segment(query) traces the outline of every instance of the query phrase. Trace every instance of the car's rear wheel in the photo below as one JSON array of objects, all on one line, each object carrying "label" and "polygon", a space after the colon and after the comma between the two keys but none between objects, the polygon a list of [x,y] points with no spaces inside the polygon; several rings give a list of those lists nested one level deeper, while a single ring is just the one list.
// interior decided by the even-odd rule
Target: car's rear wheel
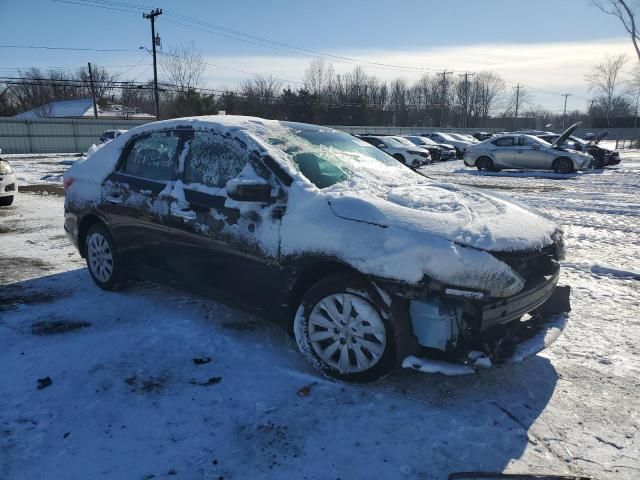
[{"label": "car's rear wheel", "polygon": [[478,158],[476,162],[476,166],[479,171],[491,171],[495,170],[495,167],[493,161],[490,157],[483,156],[479,158]]},{"label": "car's rear wheel", "polygon": [[555,173],[567,174],[573,172],[573,163],[569,158],[565,157],[560,157],[555,160],[553,164],[553,169]]},{"label": "car's rear wheel", "polygon": [[12,196],[10,196],[0,197],[0,206],[8,206],[12,205],[14,198],[13,194]]},{"label": "car's rear wheel", "polygon": [[106,227],[100,223],[96,223],[90,227],[85,240],[85,253],[87,266],[91,276],[95,283],[100,287],[106,290],[113,290],[120,284],[123,278],[123,268],[120,264],[118,255],[115,243]]},{"label": "car's rear wheel", "polygon": [[376,380],[391,372],[395,365],[396,353],[390,318],[383,303],[370,285],[356,275],[346,274],[335,274],[324,278],[311,287],[302,299],[297,311],[294,322],[294,332],[298,348],[315,368],[327,375],[342,380],[354,382],[368,382]]}]

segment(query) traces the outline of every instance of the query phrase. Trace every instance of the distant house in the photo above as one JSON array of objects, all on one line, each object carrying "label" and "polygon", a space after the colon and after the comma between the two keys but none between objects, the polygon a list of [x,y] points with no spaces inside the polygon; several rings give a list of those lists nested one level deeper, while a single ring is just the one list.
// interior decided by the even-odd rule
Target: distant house
[{"label": "distant house", "polygon": [[[54,101],[35,108],[28,111],[17,114],[12,118],[24,120],[48,118],[85,119],[94,117],[93,104],[92,99],[78,99],[72,100]],[[124,120],[124,119],[153,121],[155,117],[149,114],[138,112],[134,109],[120,105],[114,104],[110,104],[105,108],[98,106],[98,118],[105,120]]]}]

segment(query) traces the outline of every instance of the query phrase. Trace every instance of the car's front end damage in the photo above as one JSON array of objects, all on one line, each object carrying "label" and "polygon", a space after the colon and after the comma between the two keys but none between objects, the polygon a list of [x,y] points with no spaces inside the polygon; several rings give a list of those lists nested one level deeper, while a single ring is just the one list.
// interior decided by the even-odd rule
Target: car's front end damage
[{"label": "car's front end damage", "polygon": [[564,246],[560,234],[553,244],[540,250],[521,252],[494,252],[493,256],[510,267],[524,282],[522,289],[514,294],[503,296],[498,292],[491,292],[491,284],[484,289],[470,289],[445,284],[426,277],[420,285],[413,286],[392,282],[384,282],[381,286],[403,304],[414,338],[412,353],[403,359],[402,366],[422,371],[449,374],[473,373],[478,368],[487,368],[497,364],[518,362],[541,351],[555,341],[564,328],[570,308],[570,287],[557,286],[560,270],[559,261],[564,257]]}]

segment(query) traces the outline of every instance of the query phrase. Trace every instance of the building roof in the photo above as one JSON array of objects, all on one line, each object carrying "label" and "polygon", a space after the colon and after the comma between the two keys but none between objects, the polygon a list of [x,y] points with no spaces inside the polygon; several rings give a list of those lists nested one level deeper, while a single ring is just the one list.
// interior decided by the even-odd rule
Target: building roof
[{"label": "building roof", "polygon": [[[71,100],[54,101],[24,112],[17,114],[13,118],[25,120],[44,118],[90,118],[94,116],[92,99],[77,99]],[[153,119],[155,116],[144,113],[136,112],[130,108],[125,107],[121,105],[112,104],[105,108],[98,107],[98,118],[144,119]]]}]

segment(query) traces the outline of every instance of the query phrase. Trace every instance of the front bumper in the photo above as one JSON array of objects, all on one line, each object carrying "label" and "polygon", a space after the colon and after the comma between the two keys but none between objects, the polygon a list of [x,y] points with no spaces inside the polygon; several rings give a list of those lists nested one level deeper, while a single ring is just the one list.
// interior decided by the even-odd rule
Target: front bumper
[{"label": "front bumper", "polygon": [[617,151],[606,155],[605,157],[606,159],[606,164],[609,165],[616,165],[620,163],[621,159],[619,154]]}]

